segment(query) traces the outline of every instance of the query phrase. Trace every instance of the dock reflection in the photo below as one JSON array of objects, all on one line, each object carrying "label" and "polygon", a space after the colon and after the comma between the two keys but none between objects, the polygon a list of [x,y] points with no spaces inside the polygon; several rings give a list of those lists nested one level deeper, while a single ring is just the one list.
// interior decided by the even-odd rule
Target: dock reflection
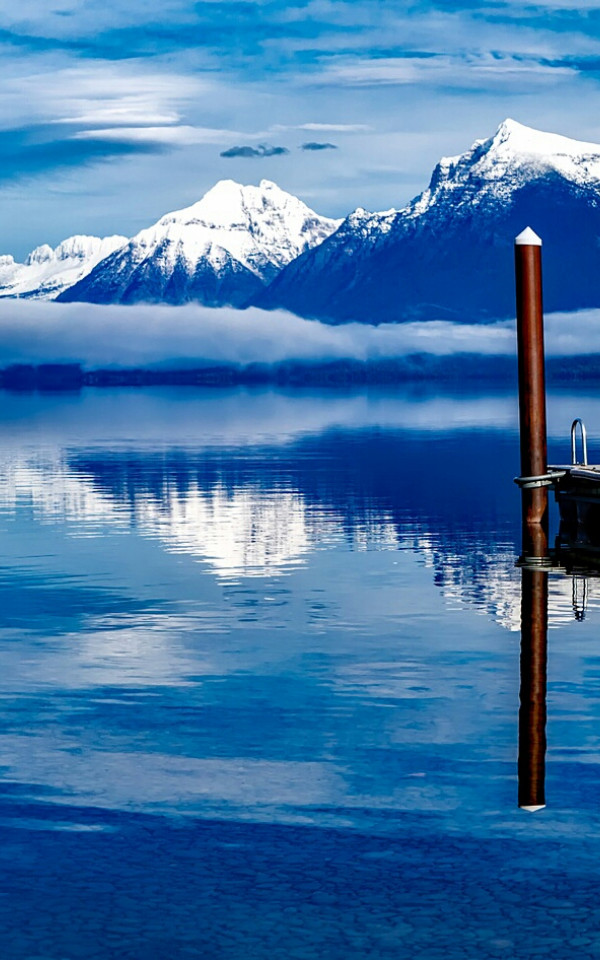
[{"label": "dock reflection", "polygon": [[564,519],[554,549],[548,549],[547,534],[542,524],[529,528],[523,524],[523,553],[519,563],[521,570],[521,613],[520,692],[518,754],[518,806],[533,813],[546,807],[545,786],[547,708],[546,704],[549,589],[548,576],[569,578],[572,584],[572,610],[574,619],[581,623],[586,617],[589,579],[600,577],[600,561],[589,552],[589,539],[585,539],[586,551],[581,550],[581,524],[577,529],[577,538],[567,538]]}]

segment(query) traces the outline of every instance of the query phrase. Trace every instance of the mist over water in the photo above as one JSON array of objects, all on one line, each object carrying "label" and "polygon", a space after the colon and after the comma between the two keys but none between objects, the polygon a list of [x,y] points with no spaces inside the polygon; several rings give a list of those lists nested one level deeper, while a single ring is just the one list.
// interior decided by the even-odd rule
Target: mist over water
[{"label": "mist over water", "polygon": [[[515,352],[514,323],[510,320],[492,324],[455,323],[439,320],[374,326],[356,323],[333,326],[280,311],[267,312],[257,309],[209,308],[194,304],[185,306],[65,304],[4,299],[0,303],[0,350],[3,366],[19,363],[79,363],[88,368],[168,367],[172,369],[196,367],[205,364],[278,364],[287,361],[317,362],[343,360],[374,362],[418,354],[440,357],[475,353],[488,357],[512,357]],[[590,310],[569,314],[552,314],[546,318],[547,354],[552,357],[600,353],[600,311]]]},{"label": "mist over water", "polygon": [[334,326],[300,318],[282,311],[267,312],[258,309],[208,308],[195,304],[179,307],[149,305],[129,306],[11,301],[0,301],[0,348],[5,363],[77,362],[89,366],[125,367],[167,365],[177,367],[195,366],[202,363],[273,364],[288,360],[316,361],[342,359],[373,360],[424,351],[435,355],[471,351],[493,354],[511,353],[511,333],[502,326],[483,328],[473,325],[452,324],[443,321],[402,325],[386,324],[376,327],[356,323]]}]

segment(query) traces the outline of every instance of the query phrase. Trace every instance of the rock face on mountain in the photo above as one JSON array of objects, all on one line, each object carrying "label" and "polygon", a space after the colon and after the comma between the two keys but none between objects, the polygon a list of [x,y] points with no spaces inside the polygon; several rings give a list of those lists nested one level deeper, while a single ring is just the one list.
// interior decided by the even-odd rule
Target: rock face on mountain
[{"label": "rock face on mountain", "polygon": [[600,146],[534,130],[507,119],[490,139],[476,142],[465,154],[439,161],[428,188],[402,210],[371,214],[360,209],[350,215],[328,239],[287,266],[253,302],[265,308],[283,307],[301,315],[334,323],[357,321],[372,323],[444,318],[456,321],[487,320],[511,316],[514,312],[513,238],[528,224],[543,238],[545,304],[547,310],[567,310],[600,305]]},{"label": "rock face on mountain", "polygon": [[60,296],[59,300],[104,303],[164,302],[174,304],[196,301],[212,306],[228,305],[241,306],[258,293],[290,262],[326,238],[338,227],[340,222],[320,217],[299,200],[264,179],[259,186],[243,186],[227,179],[218,183],[200,201],[185,209],[165,215],[154,225],[142,231],[98,265],[91,273]]},{"label": "rock face on mountain", "polygon": [[104,238],[77,235],[69,238],[53,249],[47,244],[38,247],[29,254],[24,263],[16,262],[11,255],[0,256],[0,298],[53,299],[64,290],[76,283],[102,260],[127,241],[125,236],[113,236]]}]

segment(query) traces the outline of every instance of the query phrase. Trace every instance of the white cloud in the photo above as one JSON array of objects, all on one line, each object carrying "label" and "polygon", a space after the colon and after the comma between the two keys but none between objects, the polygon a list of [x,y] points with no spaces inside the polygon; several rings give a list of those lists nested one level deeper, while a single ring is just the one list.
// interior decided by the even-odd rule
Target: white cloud
[{"label": "white cloud", "polygon": [[[126,306],[0,300],[0,354],[3,366],[11,363],[78,362],[88,366],[156,366],[193,367],[203,362],[245,364],[257,362],[278,363],[288,360],[313,361],[344,359],[371,360],[421,353],[439,356],[467,353],[494,356],[512,356],[517,348],[513,320],[489,324],[463,324],[435,320],[374,326],[354,322],[337,326],[302,319],[282,311],[242,310],[209,308],[194,304],[178,307],[148,305]],[[547,315],[546,322],[546,344],[549,357],[600,353],[600,309]]]},{"label": "white cloud", "polygon": [[0,81],[0,121],[4,126],[23,125],[34,123],[77,124],[84,126],[133,125],[158,125],[176,123],[186,105],[212,93],[213,85],[207,80],[162,69],[136,61],[114,64],[101,61],[91,61],[81,65],[33,72],[7,77]]},{"label": "white cloud", "polygon": [[546,16],[551,11],[572,11],[578,13],[585,10],[598,11],[598,0],[545,0],[541,2],[517,0],[498,0],[497,4],[493,3],[488,7],[492,13],[495,9],[506,10],[513,14],[525,16],[540,15]]},{"label": "white cloud", "polygon": [[421,85],[425,84],[438,86],[451,85],[458,89],[477,89],[484,81],[487,86],[494,83],[506,89],[508,84],[537,83],[552,83],[561,78],[573,78],[578,74],[575,68],[542,64],[536,59],[526,59],[509,56],[493,56],[489,54],[471,55],[369,59],[334,58],[320,74],[307,78],[307,82],[363,86],[370,85]]},{"label": "white cloud", "polygon": [[2,300],[0,304],[0,353],[4,365],[17,362],[78,362],[88,366],[109,366],[124,367],[168,364],[177,367],[192,367],[203,362],[245,364],[256,362],[277,363],[287,360],[306,360],[341,359],[374,360],[420,352],[441,355],[465,352],[488,354],[510,354],[514,349],[514,334],[510,326],[500,324],[492,326],[457,324],[441,321],[373,326],[354,323],[336,326],[305,320],[281,311],[267,312],[256,309],[238,311],[231,308],[214,309],[195,305],[175,307],[145,305],[133,306],[101,306],[89,304],[38,303]]},{"label": "white cloud", "polygon": [[[156,20],[158,13],[154,5],[143,0],[128,0],[127,4],[118,0],[103,0],[99,3],[82,0],[62,0],[58,3],[50,3],[45,0],[19,0],[18,4],[5,4],[0,11],[0,28],[27,35],[47,37],[51,36],[65,38],[85,36],[91,32],[97,34],[104,30],[112,30],[130,26],[139,26]],[[194,19],[190,5],[181,0],[161,0],[160,17],[164,22],[192,23]]]},{"label": "white cloud", "polygon": [[205,128],[186,125],[172,125],[170,126],[149,126],[100,128],[96,129],[80,131],[73,135],[71,139],[80,140],[97,140],[121,142],[166,144],[177,146],[200,144],[221,144],[248,136],[239,132],[214,128]]},{"label": "white cloud", "polygon": [[320,132],[355,133],[366,132],[374,129],[368,124],[319,123],[314,123],[308,122],[290,126],[278,124],[272,126],[268,132],[280,132],[292,130]]}]

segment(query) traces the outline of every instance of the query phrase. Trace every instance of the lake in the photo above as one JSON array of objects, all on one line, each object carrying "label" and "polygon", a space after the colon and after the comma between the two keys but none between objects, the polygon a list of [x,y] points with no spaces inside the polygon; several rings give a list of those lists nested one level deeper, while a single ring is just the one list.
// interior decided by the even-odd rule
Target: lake
[{"label": "lake", "polygon": [[[366,392],[227,389],[86,390],[71,394],[2,393],[0,415],[0,588],[1,834],[0,927],[2,960],[288,960],[586,957],[600,956],[597,880],[600,844],[600,589],[594,580],[549,574],[547,809],[532,814],[517,807],[517,777],[521,572],[515,565],[520,547],[516,397],[502,389],[462,394],[419,386]],[[590,432],[590,460],[600,458],[600,398],[566,391],[549,396],[550,461],[570,460],[568,431],[573,417],[583,416]]]}]

